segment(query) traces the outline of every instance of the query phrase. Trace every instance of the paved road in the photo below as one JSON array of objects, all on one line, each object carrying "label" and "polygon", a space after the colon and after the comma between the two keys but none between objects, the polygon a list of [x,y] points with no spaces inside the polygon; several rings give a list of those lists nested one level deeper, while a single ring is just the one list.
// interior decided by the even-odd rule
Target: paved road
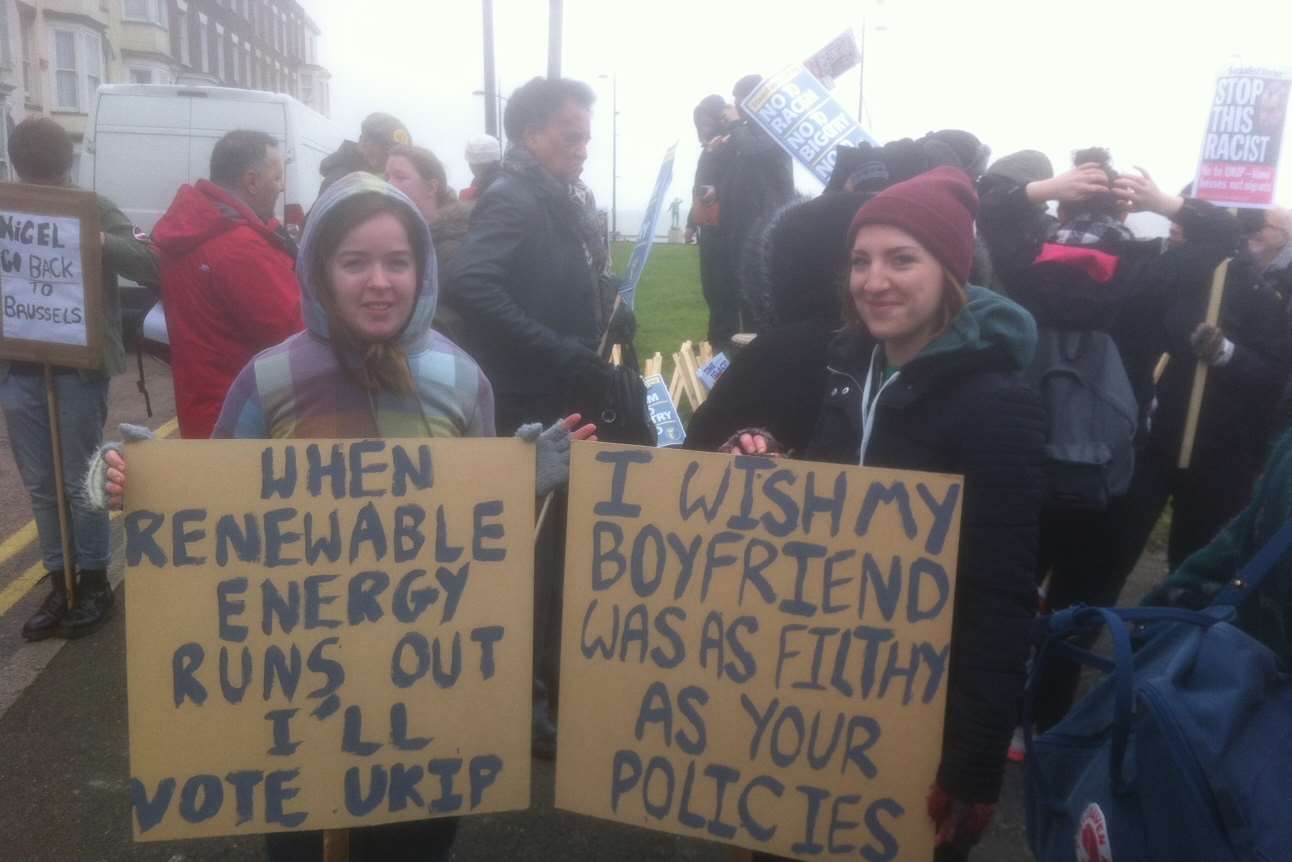
[{"label": "paved road", "polygon": [[[120,613],[98,634],[77,642],[23,643],[18,630],[43,595],[44,586],[24,589],[23,578],[37,560],[34,543],[21,541],[30,510],[16,477],[6,440],[0,442],[0,583],[0,638],[0,859],[37,861],[128,860],[171,862],[263,859],[262,844],[258,838],[201,840],[179,843],[132,844],[130,830],[124,624]],[[719,845],[635,829],[552,810],[554,772],[550,764],[535,761],[532,808],[527,812],[466,819],[456,846],[457,859],[515,862],[554,862],[558,860],[676,860],[680,862],[722,862],[726,853]],[[1011,766],[997,821],[975,859],[985,862],[1027,862],[1020,770]],[[144,421],[142,402],[130,374],[113,381],[111,421]],[[152,366],[149,372],[156,416],[147,424],[157,428],[173,415],[172,389],[164,371]],[[1126,600],[1133,601],[1163,574],[1163,556],[1159,550],[1148,553],[1134,576]],[[121,607],[121,562],[118,555],[111,570]],[[114,521],[114,547],[119,547],[120,523]]]}]

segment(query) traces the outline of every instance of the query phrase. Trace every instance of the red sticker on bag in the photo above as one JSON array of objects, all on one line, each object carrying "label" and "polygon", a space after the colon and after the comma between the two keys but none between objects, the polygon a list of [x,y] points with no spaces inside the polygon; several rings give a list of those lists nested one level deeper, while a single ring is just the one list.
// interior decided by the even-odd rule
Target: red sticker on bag
[{"label": "red sticker on bag", "polygon": [[1105,816],[1098,804],[1090,803],[1082,814],[1076,837],[1076,857],[1079,862],[1113,862],[1113,859]]}]

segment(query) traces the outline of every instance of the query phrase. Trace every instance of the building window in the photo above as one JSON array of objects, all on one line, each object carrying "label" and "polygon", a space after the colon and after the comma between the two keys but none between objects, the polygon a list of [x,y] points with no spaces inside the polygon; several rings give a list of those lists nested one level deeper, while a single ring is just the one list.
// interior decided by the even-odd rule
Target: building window
[{"label": "building window", "polygon": [[129,78],[131,84],[166,84],[169,76],[168,71],[159,68],[146,66],[134,66],[129,68]]},{"label": "building window", "polygon": [[0,97],[0,181],[11,181],[11,176],[8,161],[8,127],[10,119],[7,105],[4,99]]},{"label": "building window", "polygon": [[123,0],[123,18],[128,21],[154,24],[160,26],[166,26],[166,12],[167,0]]},{"label": "building window", "polygon": [[176,25],[179,62],[186,67],[190,64],[190,42],[188,14],[184,11],[178,11],[176,15]]},{"label": "building window", "polygon": [[34,18],[34,14],[29,15],[20,13],[20,29],[23,85],[26,92],[26,100],[30,103],[38,102],[38,98],[34,88],[36,83],[32,75],[32,66]]},{"label": "building window", "polygon": [[91,31],[53,28],[55,71],[55,93],[54,106],[56,110],[85,112],[101,83],[103,66],[102,43],[99,34]]},{"label": "building window", "polygon": [[214,59],[214,70],[217,78],[222,82],[225,77],[225,60],[224,29],[222,25],[217,24],[215,30],[215,38],[213,47]]},{"label": "building window", "polygon": [[200,15],[199,38],[200,43],[199,48],[201,72],[209,73],[212,67],[211,48],[211,34],[208,20],[205,15]]}]

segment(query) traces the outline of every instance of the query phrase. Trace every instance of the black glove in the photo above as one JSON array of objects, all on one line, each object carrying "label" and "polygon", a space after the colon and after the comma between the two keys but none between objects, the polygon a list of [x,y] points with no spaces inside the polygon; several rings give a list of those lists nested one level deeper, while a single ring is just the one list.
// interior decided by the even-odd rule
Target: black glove
[{"label": "black glove", "polygon": [[601,393],[609,386],[611,367],[609,363],[598,356],[596,352],[579,344],[573,344],[562,366],[561,370],[567,391],[575,393]]}]

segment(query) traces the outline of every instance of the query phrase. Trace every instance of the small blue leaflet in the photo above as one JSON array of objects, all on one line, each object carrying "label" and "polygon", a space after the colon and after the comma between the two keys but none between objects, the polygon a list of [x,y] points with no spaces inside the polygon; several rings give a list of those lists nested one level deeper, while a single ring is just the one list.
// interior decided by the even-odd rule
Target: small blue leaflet
[{"label": "small blue leaflet", "polygon": [[646,388],[646,404],[652,422],[656,428],[657,447],[669,447],[680,446],[685,440],[685,428],[662,375],[652,375],[643,378]]},{"label": "small blue leaflet", "polygon": [[712,391],[717,381],[730,366],[730,362],[724,353],[720,353],[697,371],[697,377],[708,391]]}]

